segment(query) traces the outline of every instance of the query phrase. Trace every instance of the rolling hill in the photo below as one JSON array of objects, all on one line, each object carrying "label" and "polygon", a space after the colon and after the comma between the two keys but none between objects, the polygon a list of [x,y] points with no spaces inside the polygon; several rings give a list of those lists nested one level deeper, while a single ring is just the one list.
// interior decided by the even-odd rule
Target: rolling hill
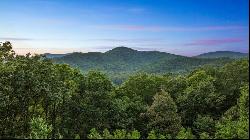
[{"label": "rolling hill", "polygon": [[198,56],[195,57],[200,58],[219,58],[226,57],[236,59],[248,57],[248,54],[246,53],[235,52],[229,51],[218,51],[214,52],[210,52],[198,55]]},{"label": "rolling hill", "polygon": [[[163,73],[185,73],[191,70],[204,65],[209,65],[220,66],[224,64],[233,60],[232,58],[238,58],[236,54],[239,53],[230,53],[235,55],[233,57],[224,58],[226,55],[223,56],[218,53],[211,53],[200,55],[196,57],[189,57],[172,54],[164,52],[152,51],[138,51],[130,48],[124,47],[118,47],[104,53],[98,52],[93,52],[83,53],[77,52],[58,57],[53,57],[52,60],[56,63],[65,63],[78,68],[84,73],[90,70],[99,70],[104,72],[108,74],[115,83],[120,83],[130,75],[139,72],[145,72],[158,74]],[[242,57],[243,53],[238,56]],[[221,53],[223,54],[229,54],[227,53]],[[218,57],[222,56],[222,58]]]}]

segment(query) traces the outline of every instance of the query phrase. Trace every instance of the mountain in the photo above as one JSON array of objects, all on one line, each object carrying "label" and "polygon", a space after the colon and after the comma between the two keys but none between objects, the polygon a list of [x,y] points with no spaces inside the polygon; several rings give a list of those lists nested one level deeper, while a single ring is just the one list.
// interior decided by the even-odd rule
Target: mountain
[{"label": "mountain", "polygon": [[162,60],[169,60],[174,59],[181,56],[176,55],[163,52],[151,51],[140,51],[134,50],[130,48],[124,47],[118,47],[104,53],[98,52],[78,53],[80,52],[74,53],[72,53],[59,58],[54,58],[55,62],[62,63],[66,63],[76,67],[78,67],[84,71],[92,69],[98,69],[104,71],[111,72],[132,71],[136,71],[140,70],[146,65],[152,64]]},{"label": "mountain", "polygon": [[211,65],[220,66],[233,60],[229,58],[219,58],[211,59],[195,57],[189,57],[172,54],[164,52],[154,51],[138,51],[130,48],[124,47],[118,47],[104,53],[98,52],[93,52],[83,53],[77,52],[58,57],[53,57],[52,60],[56,63],[66,63],[72,66],[80,69],[84,73],[90,70],[99,70],[104,72],[108,74],[115,83],[120,83],[130,75],[134,73],[141,72],[156,73],[154,74],[165,73],[184,73],[201,66],[206,65]]},{"label": "mountain", "polygon": [[233,52],[231,51],[217,51],[215,52],[210,52],[198,55],[198,56],[195,57],[200,58],[219,58],[226,57],[236,59],[248,57],[248,53]]}]

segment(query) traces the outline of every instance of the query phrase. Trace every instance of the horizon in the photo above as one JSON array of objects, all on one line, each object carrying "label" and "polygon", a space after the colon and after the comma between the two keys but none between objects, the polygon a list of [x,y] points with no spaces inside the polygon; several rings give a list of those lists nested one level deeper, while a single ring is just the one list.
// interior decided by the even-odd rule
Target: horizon
[{"label": "horizon", "polygon": [[[112,51],[114,49],[123,47],[124,48],[131,49],[135,51],[143,52],[152,51],[162,52],[164,51],[152,50],[136,50],[139,48],[132,48],[125,46],[117,46],[119,47],[115,47],[105,51],[95,51],[83,52],[75,51],[77,52],[62,53],[42,53],[44,54],[59,55],[63,55],[77,53],[96,53],[94,52],[99,53],[105,53],[109,51]],[[207,52],[199,54],[192,56],[185,56],[188,57],[193,57],[209,53],[222,52],[231,52],[236,53],[249,54],[249,52],[243,53],[245,52],[230,51],[215,51],[211,52]],[[171,54],[177,55],[178,54],[170,53]],[[165,52],[163,53],[167,53],[169,52]],[[180,56],[184,56],[186,55],[182,55]]]},{"label": "horizon", "polygon": [[55,54],[62,54],[76,52],[104,52],[118,46],[126,46],[141,51],[158,51],[187,56],[194,56],[205,53],[219,51],[229,51],[245,53],[249,53],[249,0],[202,0],[181,0],[177,1],[173,0],[163,1],[146,0],[134,1],[130,0],[122,1],[110,0],[106,1],[102,0],[86,0],[82,1],[76,0],[11,0],[0,0],[0,15],[5,22],[0,22],[0,42],[9,41],[13,44],[13,48],[17,54],[25,54],[29,52],[40,54],[48,53]]}]

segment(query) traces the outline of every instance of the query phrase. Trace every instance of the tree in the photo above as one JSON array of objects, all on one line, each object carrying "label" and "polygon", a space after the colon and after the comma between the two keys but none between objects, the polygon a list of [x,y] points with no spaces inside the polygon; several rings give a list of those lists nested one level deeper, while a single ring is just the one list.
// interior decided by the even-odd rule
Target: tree
[{"label": "tree", "polygon": [[219,111],[218,108],[223,105],[222,102],[225,98],[224,96],[216,93],[215,84],[214,86],[215,78],[207,74],[206,73],[205,71],[201,70],[202,71],[197,71],[188,76],[187,81],[188,85],[184,92],[183,96],[179,96],[179,97],[177,101],[179,105],[179,110],[182,117],[183,124],[186,126],[192,126],[194,122],[198,115],[198,114],[202,115],[206,115],[215,116],[220,113],[216,113]]},{"label": "tree", "polygon": [[153,95],[154,95],[160,86],[159,82],[161,78],[153,76],[141,73],[134,76],[131,76],[129,80],[127,81],[122,85],[116,88],[113,93],[114,98],[112,107],[113,109],[113,117],[111,118],[111,122],[113,122],[112,128],[123,129],[131,130],[135,129],[141,132],[142,135],[146,134],[147,129],[146,131],[147,118],[145,118],[142,114],[146,112],[146,108],[148,104],[151,104]]},{"label": "tree", "polygon": [[176,139],[195,139],[195,137],[192,133],[191,129],[189,128],[186,129],[182,127],[177,136],[176,135]]},{"label": "tree", "polygon": [[[114,138],[118,139],[169,139],[173,138],[184,139],[188,138],[191,139],[196,138],[205,139],[212,138],[249,139],[249,133],[249,61],[246,59],[238,60],[221,67],[206,66],[192,71],[186,75],[177,75],[173,74],[157,75],[142,73],[132,76],[125,82],[121,85],[113,85],[105,73],[97,71],[91,71],[88,73],[83,73],[79,69],[75,69],[65,64],[57,64],[50,60],[40,55],[15,55],[10,42],[0,43],[0,138],[56,138],[60,139],[65,138],[73,138],[110,139]],[[102,59],[100,53],[93,53],[100,64]],[[182,60],[187,63],[189,60],[178,59],[172,62]],[[130,50],[129,54],[133,56],[134,51]],[[120,70],[113,65],[112,65],[114,70]],[[114,52],[107,54],[115,56]],[[203,63],[202,60],[198,63]]]},{"label": "tree", "polygon": [[204,132],[200,134],[199,137],[201,139],[211,139],[211,138],[207,132]]},{"label": "tree", "polygon": [[183,96],[184,91],[187,87],[187,81],[185,76],[181,75],[175,75],[173,76],[164,76],[165,81],[164,84],[163,89],[170,94],[172,98],[173,98],[177,105],[178,107],[178,104],[177,99],[181,96]]},{"label": "tree", "polygon": [[103,132],[103,135],[102,135],[104,139],[112,139],[113,137],[110,133],[108,129],[105,128]]},{"label": "tree", "polygon": [[73,95],[69,101],[65,103],[65,110],[66,110],[64,118],[69,118],[63,122],[67,129],[65,134],[69,139],[72,135],[79,134],[81,138],[87,138],[87,134],[91,128],[95,128],[99,131],[110,127],[111,122],[109,122],[110,109],[111,103],[111,93],[110,93],[113,88],[112,84],[108,78],[103,74],[99,72],[95,71],[91,71],[84,77],[79,80],[78,91]]},{"label": "tree", "polygon": [[179,115],[177,113],[177,107],[175,104],[175,103],[169,94],[163,91],[158,93],[154,96],[154,100],[151,106],[148,108],[147,113],[150,120],[149,123],[148,128],[152,130],[152,129],[156,130],[157,133],[166,133],[174,135],[172,136],[176,135],[181,127],[181,119]]},{"label": "tree", "polygon": [[204,136],[206,135],[204,134],[207,134],[211,136],[213,136],[215,132],[215,122],[212,117],[208,116],[204,116],[198,115],[198,116],[194,123],[194,128],[193,128],[196,135],[199,136],[201,133],[203,137]]},{"label": "tree", "polygon": [[43,118],[39,117],[38,118],[34,118],[32,119],[30,124],[31,128],[31,132],[30,137],[32,139],[45,139],[50,138],[47,136],[49,136],[52,130],[52,126],[47,124],[45,120]]},{"label": "tree", "polygon": [[15,53],[12,49],[12,44],[8,41],[4,42],[5,43],[0,42],[0,62],[4,62],[2,61],[6,62],[14,58],[15,54]]},{"label": "tree", "polygon": [[132,98],[135,96],[139,96],[142,98],[144,103],[148,105],[151,105],[153,100],[153,96],[154,96],[156,92],[160,91],[164,81],[164,78],[159,76],[151,75],[144,73],[139,73],[133,76],[132,76],[118,88],[116,92],[117,96],[122,96],[124,95],[130,98]]},{"label": "tree", "polygon": [[128,131],[127,135],[127,139],[140,139],[141,135],[139,134],[141,133],[136,130],[133,130],[130,134]]},{"label": "tree", "polygon": [[[37,117],[39,116],[43,118],[50,124],[52,124],[52,138],[59,137],[59,127],[63,121],[60,121],[63,110],[62,105],[70,98],[72,94],[78,90],[76,76],[78,77],[80,75],[74,75],[78,72],[68,66],[64,65],[53,64],[51,60],[45,59],[39,55],[32,55],[28,54],[25,56],[17,56],[13,57],[7,61],[5,59],[4,63],[0,63],[0,76],[1,74],[0,83],[0,100],[5,101],[1,104],[0,108],[1,118],[0,123],[1,135],[3,136],[24,137],[28,137],[30,133],[30,122],[33,117]],[[11,46],[12,45],[8,44],[10,53]],[[9,52],[4,54],[10,54]]]},{"label": "tree", "polygon": [[87,138],[92,139],[139,139],[140,137],[140,132],[136,131],[138,130],[134,130],[130,132],[129,132],[124,129],[117,129],[111,134],[108,129],[105,128],[103,131],[102,135],[100,134],[99,133],[95,128],[92,128],[89,133]]},{"label": "tree", "polygon": [[113,134],[113,138],[116,139],[125,139],[126,137],[126,135],[127,133],[125,129],[120,130],[118,129],[114,131]]},{"label": "tree", "polygon": [[93,128],[90,130],[90,134],[88,135],[88,139],[102,139],[102,137],[97,131],[95,128]]},{"label": "tree", "polygon": [[247,84],[241,88],[241,95],[236,106],[231,107],[224,115],[221,119],[216,125],[216,135],[215,133],[216,138],[220,138],[237,139],[248,139],[249,137],[249,115],[248,117],[249,111],[249,85]]},{"label": "tree", "polygon": [[111,128],[116,129],[124,129],[131,130],[136,129],[141,131],[145,129],[144,119],[141,115],[141,113],[146,112],[146,108],[145,104],[143,104],[142,98],[138,96],[133,97],[135,98],[130,99],[126,96],[122,96],[124,97],[115,98],[113,99],[112,104],[112,109],[110,112],[111,115],[112,113],[112,117],[110,118],[109,119],[111,123]]},{"label": "tree", "polygon": [[217,77],[216,88],[217,89],[219,94],[223,95],[225,98],[225,100],[221,101],[223,107],[221,107],[220,112],[222,113],[221,115],[225,113],[228,109],[237,104],[237,100],[240,96],[241,95],[241,91],[240,88],[246,84],[249,83],[249,60],[247,59],[243,59],[241,60],[237,60],[227,64],[221,68],[220,67],[219,73]]},{"label": "tree", "polygon": [[154,130],[151,130],[149,134],[148,135],[147,139],[157,139],[157,138],[156,134]]}]

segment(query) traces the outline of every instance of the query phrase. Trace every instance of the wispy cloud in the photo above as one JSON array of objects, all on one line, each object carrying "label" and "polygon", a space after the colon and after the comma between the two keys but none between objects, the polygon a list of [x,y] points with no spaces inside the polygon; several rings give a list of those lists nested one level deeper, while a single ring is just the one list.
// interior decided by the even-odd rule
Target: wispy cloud
[{"label": "wispy cloud", "polygon": [[176,27],[158,26],[151,26],[133,25],[99,25],[95,26],[92,26],[92,27],[100,29],[109,30],[119,30],[136,31],[144,31],[161,32],[196,32],[211,31],[215,31],[232,30],[243,30],[248,29],[248,26],[236,25],[215,26],[211,26],[195,27]]},{"label": "wispy cloud", "polygon": [[136,43],[151,42],[156,42],[165,41],[164,39],[158,38],[145,38],[129,39],[124,39],[108,38],[104,39],[106,38],[102,39],[88,39],[83,41],[94,41],[109,42],[123,42],[132,43]]},{"label": "wispy cloud", "polygon": [[200,40],[196,40],[190,43],[183,44],[186,46],[210,46],[219,45],[226,44],[237,43],[245,41],[243,40],[245,39],[237,38],[228,38],[224,39],[214,39]]},{"label": "wispy cloud", "polygon": [[151,42],[159,42],[164,41],[164,39],[158,38],[143,38],[131,39],[127,38],[129,39],[124,39],[108,38],[86,39],[80,39],[72,38],[74,39],[64,38],[32,38],[26,37],[28,38],[11,37],[0,37],[0,41],[59,41],[57,40],[62,41],[80,41],[97,42],[115,42],[120,43],[118,42],[135,43],[142,43],[146,42],[144,43]]},{"label": "wispy cloud", "polygon": [[115,39],[109,38],[111,39],[106,38],[108,39],[83,39],[83,41],[92,41],[90,42],[94,41],[98,41],[99,43],[99,41],[104,42],[125,42],[129,40],[123,39]]},{"label": "wispy cloud", "polygon": [[0,40],[7,41],[22,41],[35,40],[32,38],[13,38],[3,37],[1,38],[0,36]]},{"label": "wispy cloud", "polygon": [[32,38],[26,37],[28,38],[16,37],[0,37],[0,41],[68,41],[72,40],[71,41],[75,39],[58,38]]},{"label": "wispy cloud", "polygon": [[82,9],[74,9],[74,13],[79,14],[79,16],[85,16],[90,17],[88,16],[102,18],[111,17],[115,17],[125,15],[138,15],[146,13],[148,13],[147,9],[146,9],[142,7],[125,7],[113,6],[115,7],[109,6],[106,6],[102,7],[93,7]]}]

